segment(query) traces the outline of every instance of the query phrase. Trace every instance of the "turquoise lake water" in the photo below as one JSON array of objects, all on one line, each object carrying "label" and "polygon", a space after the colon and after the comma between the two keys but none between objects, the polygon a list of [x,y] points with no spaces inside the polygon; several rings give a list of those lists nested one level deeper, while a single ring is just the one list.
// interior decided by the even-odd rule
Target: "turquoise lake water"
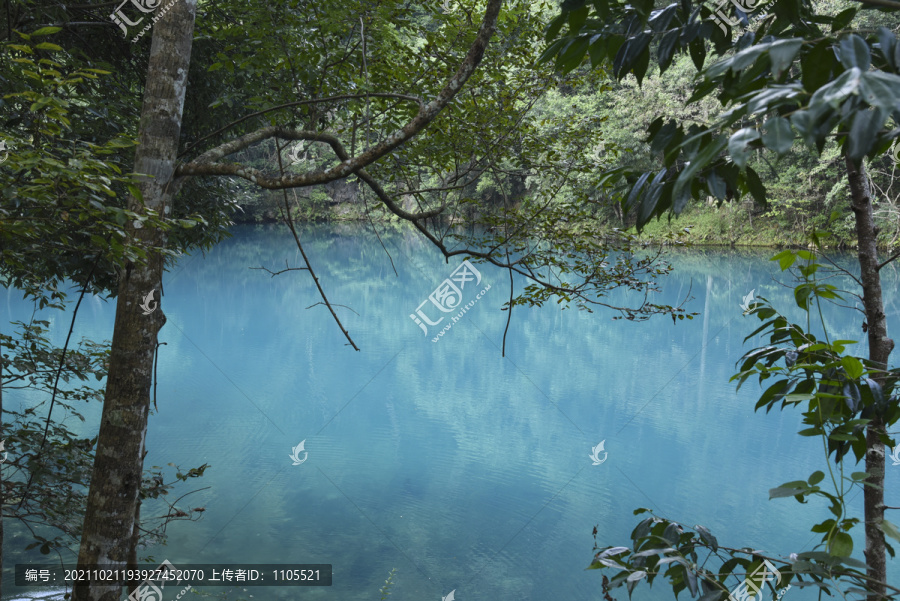
[{"label": "turquoise lake water", "polygon": [[[373,601],[392,568],[397,568],[390,600],[438,600],[455,590],[455,600],[601,600],[602,571],[584,571],[591,560],[595,524],[601,545],[629,545],[637,507],[651,508],[660,516],[709,528],[726,547],[752,546],[779,557],[812,549],[819,539],[808,528],[830,516],[826,505],[814,499],[802,506],[791,498],[768,501],[768,489],[825,468],[821,441],[795,435],[802,428],[800,410],[753,412],[760,389],[750,380],[738,394],[729,380],[758,319],[742,316],[740,301],[752,288],[798,319],[791,291],[772,280],[782,272],[768,258],[774,251],[683,250],[671,256],[676,268],[653,301],[674,304],[690,292],[694,321],[613,322],[611,311],[561,311],[557,305],[514,309],[504,358],[500,354],[507,314],[499,310],[510,294],[508,273],[476,263],[480,282],[468,281],[461,294],[469,310],[434,343],[433,336],[459,312],[442,313],[427,299],[460,266],[461,257],[446,262],[414,233],[383,235],[399,276],[372,233],[353,227],[315,227],[304,231],[305,248],[330,299],[361,352],[351,349],[323,305],[307,273],[295,270],[273,277],[255,266],[276,270],[303,264],[290,235],[284,228],[243,226],[210,253],[185,257],[165,276],[162,306],[169,321],[162,330],[158,369],[158,413],[151,417],[145,465],[211,466],[204,477],[181,486],[173,496],[206,486],[181,504],[206,509],[200,521],[171,523],[167,547],[142,550],[176,565],[223,563],[332,563],[335,583],[329,588],[256,588],[234,592],[229,598]],[[115,304],[87,297],[75,329],[75,338],[111,339]],[[866,354],[861,315],[829,305],[824,316],[832,337],[861,340],[857,354]],[[11,523],[6,541],[4,593],[12,594],[8,573],[14,563],[46,561],[37,551],[24,552]],[[890,333],[900,339],[898,273],[889,267],[884,280]],[[32,313],[16,292],[7,291],[1,328]],[[671,590],[662,579],[634,590],[634,600],[673,599]],[[900,467],[887,462],[886,504],[900,506]],[[52,314],[54,342],[61,345],[68,327],[66,315]],[[88,423],[69,425],[86,435],[96,430],[99,404],[87,410]],[[424,332],[410,317],[423,302],[422,312],[438,324]],[[814,592],[793,587],[784,599],[813,599]],[[900,584],[900,560],[890,560],[890,583]],[[302,464],[293,466],[292,449],[303,441]],[[854,557],[861,559],[862,527],[856,528]],[[605,447],[596,466],[589,455],[602,440]],[[862,493],[852,493],[855,515],[861,517]],[[10,393],[4,402],[27,403],[34,399]],[[852,256],[838,258],[852,268]]]}]

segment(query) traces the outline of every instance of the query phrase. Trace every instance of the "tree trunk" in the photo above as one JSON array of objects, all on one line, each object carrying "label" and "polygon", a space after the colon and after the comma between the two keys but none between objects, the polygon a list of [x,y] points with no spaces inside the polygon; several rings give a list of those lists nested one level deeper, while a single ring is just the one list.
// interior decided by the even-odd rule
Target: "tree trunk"
[{"label": "tree trunk", "polygon": [[[142,473],[150,400],[153,359],[157,346],[157,333],[166,321],[161,308],[162,257],[153,253],[145,264],[129,264],[120,277],[106,391],[78,561],[79,568],[97,565],[109,569],[124,569],[129,558]],[[142,176],[139,185],[144,201],[129,198],[129,209],[141,214],[145,207],[164,215],[170,212],[173,193],[171,184],[177,153],[188,73],[197,0],[172,0],[169,9],[154,26],[134,170]],[[122,586],[91,583],[74,588],[74,601],[119,601]],[[127,232],[148,246],[163,247],[166,234],[154,228],[135,229],[129,224]],[[142,303],[154,309],[149,315],[140,307]],[[152,292],[152,300],[146,298]]]},{"label": "tree trunk", "polygon": [[[887,367],[888,358],[895,344],[888,336],[883,301],[876,242],[877,234],[874,221],[872,204],[864,164],[856,167],[850,159],[845,157],[851,196],[851,207],[855,215],[858,244],[858,256],[863,292],[863,301],[868,329],[869,359],[883,369]],[[868,601],[877,601],[883,598],[885,591],[886,573],[886,554],[884,535],[880,527],[884,516],[885,447],[879,438],[879,433],[884,431],[884,422],[877,416],[867,428],[866,439],[867,444],[866,461],[867,482],[875,486],[864,486],[865,544],[865,555],[871,592],[868,597]],[[884,377],[875,377],[876,381],[883,385]]]},{"label": "tree trunk", "polygon": [[[4,538],[3,519],[4,489],[4,483],[2,477],[2,471],[0,471],[0,570],[2,570],[3,562],[3,548]],[[0,437],[4,431],[2,420],[3,403],[2,388],[3,365],[2,358],[2,344],[0,344]],[[0,578],[0,595],[2,595],[2,578]],[[5,437],[0,439],[5,440]],[[1,470],[3,465],[0,465]]]}]

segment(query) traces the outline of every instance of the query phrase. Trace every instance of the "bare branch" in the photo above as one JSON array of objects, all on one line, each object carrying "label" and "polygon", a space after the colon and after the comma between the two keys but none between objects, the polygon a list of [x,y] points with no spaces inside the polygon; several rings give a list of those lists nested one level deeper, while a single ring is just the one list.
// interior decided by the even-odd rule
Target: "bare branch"
[{"label": "bare branch", "polygon": [[[287,196],[287,190],[283,188],[283,219],[288,226],[294,238],[299,251],[314,282],[321,297],[331,314],[337,324],[354,350],[359,351],[359,348],[355,344],[348,332],[344,327],[326,296],[306,254],[304,250],[290,214],[290,209]],[[276,143],[276,154],[280,170],[283,174],[283,166],[281,156],[281,147]],[[294,190],[295,201],[296,203],[296,190]]]},{"label": "bare branch", "polygon": [[308,309],[319,305],[323,305],[334,307],[341,307],[349,310],[353,312],[354,314],[358,315],[360,314],[351,308],[345,305],[337,304],[332,304],[328,305],[323,302],[317,302],[305,308]]},{"label": "bare branch", "polygon": [[880,271],[883,267],[887,265],[899,257],[900,257],[900,251],[899,251],[880,264],[878,265],[877,270]]},{"label": "bare branch", "polygon": [[339,101],[343,100],[360,99],[372,97],[398,98],[415,102],[422,108],[424,104],[421,98],[409,95],[393,93],[377,93],[373,92],[368,94],[357,94],[333,96],[329,97],[292,102],[283,104],[249,114],[234,121],[207,135],[202,137],[195,142],[189,144],[186,148],[179,156],[183,156],[188,153],[200,143],[221,133],[249,119],[256,117],[275,111],[296,106]]},{"label": "bare branch", "polygon": [[286,267],[285,269],[274,272],[265,267],[261,267],[249,268],[256,270],[263,270],[269,273],[273,277],[280,274],[291,271],[309,271],[309,268],[300,267],[290,268],[285,260]]}]

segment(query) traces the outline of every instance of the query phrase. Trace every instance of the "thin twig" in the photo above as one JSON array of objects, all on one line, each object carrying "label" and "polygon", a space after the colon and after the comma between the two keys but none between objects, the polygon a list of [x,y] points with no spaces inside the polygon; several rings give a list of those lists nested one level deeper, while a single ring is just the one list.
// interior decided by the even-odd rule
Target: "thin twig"
[{"label": "thin twig", "polygon": [[[292,219],[288,202],[287,193],[286,189],[283,189],[283,200],[284,204],[283,213],[283,218],[290,230],[294,238],[299,251],[316,286],[325,304],[332,315],[335,321],[355,351],[361,350],[356,345],[350,336],[348,331],[344,327],[326,296],[303,248]],[[281,155],[281,148],[280,144],[276,139],[276,153],[279,166],[279,170],[283,176],[284,171]],[[296,202],[296,191],[294,191]]]},{"label": "thin twig", "polygon": [[899,257],[900,257],[900,251],[899,251],[893,255],[889,258],[880,264],[878,266],[876,270],[879,271],[885,266],[887,265]]},{"label": "thin twig", "polygon": [[[94,272],[102,256],[102,250],[97,256],[86,279],[74,309],[69,329],[62,351],[56,372],[50,404],[40,445],[37,454],[36,461],[40,462],[47,437],[51,420],[52,412],[54,408],[58,390],[58,385],[64,365],[67,351],[71,338],[80,305],[85,295]],[[27,497],[27,494],[36,472],[40,467],[39,463],[31,472],[22,493],[22,497],[16,508],[19,509]],[[107,238],[107,245],[109,242],[109,238]]]},{"label": "thin twig", "polygon": [[[505,348],[507,335],[510,324],[513,306],[514,288],[514,278],[511,266],[508,270],[510,281],[510,295],[507,322],[504,331],[502,344],[501,357],[505,357]],[[509,258],[508,247],[507,250],[507,263],[510,263]]]}]

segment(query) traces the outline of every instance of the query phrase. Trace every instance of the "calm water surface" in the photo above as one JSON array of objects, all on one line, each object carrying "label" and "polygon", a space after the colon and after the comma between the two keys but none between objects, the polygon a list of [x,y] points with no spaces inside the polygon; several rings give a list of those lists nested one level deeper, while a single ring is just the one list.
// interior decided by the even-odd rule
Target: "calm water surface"
[{"label": "calm water surface", "polygon": [[[353,352],[332,320],[305,271],[293,271],[274,277],[253,267],[279,269],[303,265],[290,236],[283,228],[245,226],[208,254],[186,257],[165,276],[162,307],[169,321],[161,333],[157,413],[151,417],[146,465],[212,466],[173,495],[208,486],[179,505],[207,508],[200,521],[170,524],[168,546],[142,551],[180,566],[203,563],[331,563],[335,582],[331,588],[257,588],[232,592],[229,598],[375,600],[392,567],[397,569],[390,599],[437,601],[454,589],[457,600],[601,600],[601,572],[583,570],[591,561],[594,525],[603,545],[629,545],[637,506],[689,525],[705,524],[725,546],[752,546],[780,556],[812,549],[816,542],[808,528],[831,514],[816,499],[802,507],[792,499],[768,500],[768,489],[825,467],[820,440],[798,437],[800,411],[753,412],[759,389],[751,381],[737,395],[729,379],[746,347],[741,340],[760,322],[741,316],[740,299],[752,289],[788,310],[793,304],[791,291],[773,281],[772,252],[686,251],[673,257],[676,268],[654,300],[672,305],[690,292],[696,319],[675,324],[666,317],[640,323],[613,321],[611,312],[515,308],[504,357],[500,356],[510,284],[507,272],[477,264],[483,281],[464,290],[465,303],[487,286],[491,288],[435,343],[409,317],[456,267],[410,233],[384,236],[399,276],[373,234],[353,228],[316,227],[305,231],[306,249],[338,314],[361,350]],[[74,337],[111,338],[114,304],[86,298]],[[859,314],[827,306],[824,315],[832,336],[864,342]],[[47,559],[8,534],[5,552],[7,579],[12,564]],[[896,338],[900,329],[896,272],[887,270],[889,328]],[[8,291],[2,321],[29,318],[31,308]],[[663,580],[636,588],[634,600],[673,598]],[[900,505],[900,469],[888,464],[887,505]],[[64,315],[52,313],[54,342],[62,344],[68,324]],[[87,424],[69,423],[86,434],[96,431],[99,406],[94,406]],[[305,440],[306,462],[292,466],[291,450]],[[591,448],[605,440],[605,462],[592,466]],[[889,582],[900,583],[900,560],[891,561]],[[789,599],[813,599],[814,592],[792,588]],[[440,313],[429,301],[422,309],[434,321]],[[10,395],[8,402],[31,403],[31,397]],[[862,495],[851,502],[861,518]],[[858,526],[855,549],[863,547]]]}]

